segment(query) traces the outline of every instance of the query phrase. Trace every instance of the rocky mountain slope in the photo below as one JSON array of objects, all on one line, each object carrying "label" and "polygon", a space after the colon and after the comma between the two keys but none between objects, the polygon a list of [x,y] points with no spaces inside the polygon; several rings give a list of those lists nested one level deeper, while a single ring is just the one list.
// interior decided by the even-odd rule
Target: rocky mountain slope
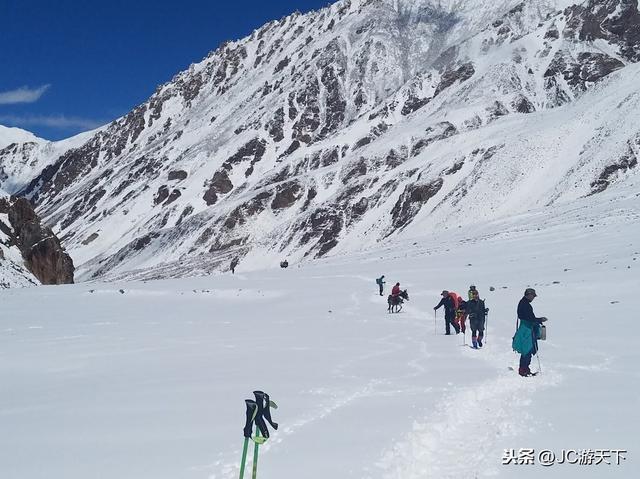
[{"label": "rocky mountain slope", "polygon": [[35,284],[66,284],[74,282],[74,265],[70,257],[63,249],[59,240],[49,227],[44,226],[29,201],[24,198],[12,198],[0,197],[0,287],[5,288],[17,286],[27,286]]},{"label": "rocky mountain slope", "polygon": [[[640,150],[639,103],[640,17],[637,0],[591,0],[575,4],[569,0],[498,1],[410,0],[344,0],[318,11],[270,22],[245,39],[225,44],[163,86],[146,102],[93,135],[81,146],[43,157],[44,170],[24,188],[13,182],[12,190],[31,198],[45,219],[61,237],[84,278],[179,276],[228,268],[231,257],[240,257],[240,269],[275,265],[282,257],[298,260],[366,247],[397,235],[427,233],[439,228],[464,227],[596,194],[636,174]],[[0,150],[0,163],[28,164],[31,154],[20,143]],[[15,176],[29,170],[16,168]]]}]

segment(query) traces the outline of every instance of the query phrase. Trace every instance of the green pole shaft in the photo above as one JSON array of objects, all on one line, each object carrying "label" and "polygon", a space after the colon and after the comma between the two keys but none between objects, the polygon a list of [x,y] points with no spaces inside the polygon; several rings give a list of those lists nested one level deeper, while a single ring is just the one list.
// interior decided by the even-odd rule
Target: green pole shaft
[{"label": "green pole shaft", "polygon": [[[254,446],[254,452],[252,468],[252,479],[257,479],[257,468],[258,460],[259,444],[256,442]],[[260,437],[260,432],[258,427],[256,425],[256,437]]]},{"label": "green pole shaft", "polygon": [[245,466],[248,447],[249,438],[245,438],[244,443],[242,457],[241,462],[239,479],[243,479]]}]

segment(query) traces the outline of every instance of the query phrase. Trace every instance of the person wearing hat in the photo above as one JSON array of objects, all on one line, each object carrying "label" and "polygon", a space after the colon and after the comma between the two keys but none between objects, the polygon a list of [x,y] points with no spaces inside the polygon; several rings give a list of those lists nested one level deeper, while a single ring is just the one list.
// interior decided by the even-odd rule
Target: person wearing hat
[{"label": "person wearing hat", "polygon": [[473,292],[472,299],[466,303],[466,312],[468,313],[470,320],[470,326],[472,333],[472,347],[476,349],[483,346],[482,342],[484,334],[486,315],[489,310],[486,306],[484,300],[480,300],[478,291]]},{"label": "person wearing hat", "polygon": [[450,326],[453,325],[457,335],[460,331],[459,326],[455,323],[456,311],[455,304],[452,298],[447,290],[443,290],[441,294],[442,298],[440,302],[433,308],[436,310],[443,306],[445,311],[445,334],[450,336]]},{"label": "person wearing hat", "polygon": [[536,354],[538,350],[537,340],[539,336],[540,326],[543,322],[548,321],[546,317],[535,317],[531,304],[537,295],[533,288],[527,288],[524,293],[523,297],[520,301],[517,308],[517,315],[520,323],[513,338],[512,346],[515,351],[521,354],[519,368],[519,374],[522,376],[531,376],[532,374],[529,367],[531,362],[532,356]]},{"label": "person wearing hat", "polygon": [[477,292],[477,290],[475,285],[471,285],[468,292],[468,300],[472,300],[475,292],[476,294]]}]

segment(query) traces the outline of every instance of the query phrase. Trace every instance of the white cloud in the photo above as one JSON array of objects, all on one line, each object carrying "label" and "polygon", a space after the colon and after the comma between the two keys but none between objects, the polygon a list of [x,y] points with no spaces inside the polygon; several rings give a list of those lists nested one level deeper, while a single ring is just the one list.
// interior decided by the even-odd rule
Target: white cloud
[{"label": "white cloud", "polygon": [[85,118],[75,117],[70,117],[63,115],[0,115],[0,123],[21,127],[44,126],[52,128],[69,129],[77,129],[90,130],[99,127],[106,123],[105,121],[99,121]]},{"label": "white cloud", "polygon": [[0,92],[0,105],[7,104],[29,103],[33,103],[39,100],[42,95],[49,89],[50,85],[46,84],[37,88],[32,89],[26,86],[17,89],[4,92]]}]

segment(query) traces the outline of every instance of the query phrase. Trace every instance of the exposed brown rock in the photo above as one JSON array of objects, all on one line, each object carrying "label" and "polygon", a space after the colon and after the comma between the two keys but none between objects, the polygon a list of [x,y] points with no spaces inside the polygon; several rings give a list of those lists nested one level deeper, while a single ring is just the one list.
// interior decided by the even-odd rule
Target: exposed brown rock
[{"label": "exposed brown rock", "polygon": [[82,242],[83,245],[87,245],[89,244],[99,237],[98,233],[93,232],[89,237],[88,237],[84,240]]},{"label": "exposed brown rock", "polygon": [[638,160],[633,150],[629,144],[627,150],[616,162],[615,162],[605,167],[597,179],[592,182],[591,185],[592,190],[590,194],[594,194],[599,193],[607,189],[607,188],[618,174],[625,172],[636,167],[638,163]]},{"label": "exposed brown rock", "polygon": [[451,86],[458,81],[463,82],[470,78],[476,73],[472,63],[469,62],[462,65],[458,68],[454,70],[449,69],[444,72],[438,85],[434,93],[434,97],[438,95],[443,91]]},{"label": "exposed brown rock", "polygon": [[520,94],[512,101],[512,106],[517,112],[522,113],[531,113],[535,111],[535,107],[531,101],[524,95]]},{"label": "exposed brown rock", "polygon": [[439,178],[428,183],[416,184],[408,185],[396,203],[391,212],[393,218],[392,225],[394,230],[403,227],[410,223],[420,210],[425,203],[431,198],[436,195],[443,185],[443,180]]},{"label": "exposed brown rock", "polygon": [[168,173],[168,179],[169,181],[176,180],[181,180],[179,181],[186,179],[188,176],[187,172],[182,170],[173,170]]},{"label": "exposed brown rock", "polygon": [[275,210],[287,208],[293,205],[302,195],[302,189],[300,185],[297,181],[291,181],[277,186],[276,194],[271,204],[271,208]]},{"label": "exposed brown rock", "polygon": [[161,203],[166,200],[166,199],[169,195],[169,190],[167,186],[165,185],[161,185],[158,189],[158,190],[154,198],[154,205],[157,205]]},{"label": "exposed brown rock", "polygon": [[301,245],[308,244],[314,238],[318,239],[313,248],[308,251],[307,255],[316,250],[316,258],[323,256],[338,244],[338,236],[343,227],[343,223],[342,214],[333,208],[325,207],[316,209],[300,226],[300,230],[304,232],[300,240]]},{"label": "exposed brown rock", "polygon": [[208,183],[208,187],[203,197],[208,206],[214,205],[218,198],[218,194],[225,194],[230,192],[233,188],[233,184],[230,180],[227,173],[224,169],[216,172],[213,177]]},{"label": "exposed brown rock", "polygon": [[1,209],[7,212],[12,229],[11,240],[20,250],[26,266],[43,284],[64,284],[73,283],[74,267],[72,260],[62,247],[59,240],[50,228],[42,224],[29,201],[24,198],[12,198],[8,201],[4,200]]}]

